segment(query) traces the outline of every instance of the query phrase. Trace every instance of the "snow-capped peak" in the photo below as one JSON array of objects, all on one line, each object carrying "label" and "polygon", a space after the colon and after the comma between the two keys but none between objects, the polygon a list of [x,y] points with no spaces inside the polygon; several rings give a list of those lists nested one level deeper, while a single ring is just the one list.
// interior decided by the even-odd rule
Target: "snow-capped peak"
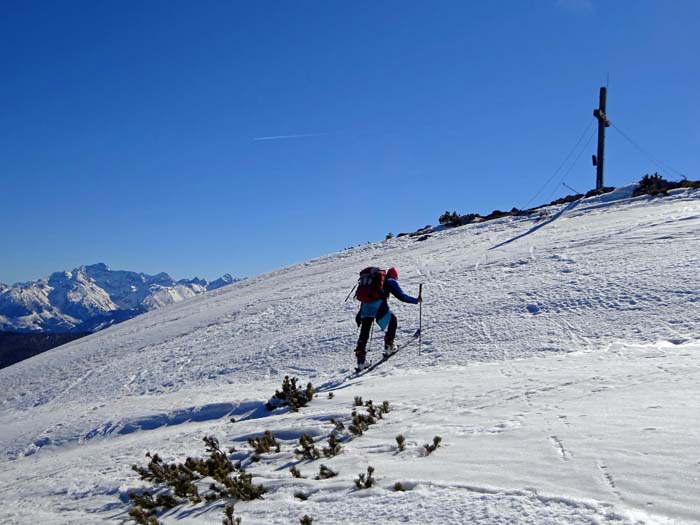
[{"label": "snow-capped peak", "polygon": [[134,316],[140,313],[174,303],[235,281],[229,274],[211,283],[199,278],[176,281],[165,272],[152,275],[130,271],[112,270],[103,262],[90,265],[84,265],[69,271],[54,272],[48,278],[31,282],[0,286],[0,330],[19,331],[91,331]]}]

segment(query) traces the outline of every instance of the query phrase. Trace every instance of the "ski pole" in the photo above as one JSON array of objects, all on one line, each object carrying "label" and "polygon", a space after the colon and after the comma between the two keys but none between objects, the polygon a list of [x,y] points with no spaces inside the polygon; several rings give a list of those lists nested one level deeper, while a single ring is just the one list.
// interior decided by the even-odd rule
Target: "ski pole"
[{"label": "ski pole", "polygon": [[357,286],[357,284],[356,283],[348,294],[344,302],[347,302],[350,296]]},{"label": "ski pole", "polygon": [[419,297],[421,300],[419,304],[419,355],[421,354],[422,344],[422,288],[423,284],[421,283],[419,286]]}]

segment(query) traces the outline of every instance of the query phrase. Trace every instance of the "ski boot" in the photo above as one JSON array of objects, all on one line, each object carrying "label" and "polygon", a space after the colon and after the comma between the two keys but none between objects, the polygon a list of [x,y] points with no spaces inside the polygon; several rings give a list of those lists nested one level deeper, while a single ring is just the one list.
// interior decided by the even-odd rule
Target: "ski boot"
[{"label": "ski boot", "polygon": [[398,348],[392,341],[391,343],[385,342],[383,353],[383,358],[387,358],[388,357],[398,350]]},{"label": "ski boot", "polygon": [[356,372],[359,372],[370,366],[366,361],[366,353],[364,349],[358,347],[355,351],[356,356],[357,360]]}]

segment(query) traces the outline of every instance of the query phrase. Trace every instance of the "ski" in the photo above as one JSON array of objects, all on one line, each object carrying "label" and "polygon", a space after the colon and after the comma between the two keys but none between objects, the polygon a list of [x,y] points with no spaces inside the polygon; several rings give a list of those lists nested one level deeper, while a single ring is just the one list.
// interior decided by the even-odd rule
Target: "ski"
[{"label": "ski", "polygon": [[373,370],[396,354],[401,350],[404,349],[420,338],[421,332],[419,328],[413,335],[405,344],[401,345],[397,345],[394,350],[387,354],[383,354],[381,358],[375,362],[370,361],[369,365],[361,369],[359,369],[356,367],[352,377],[357,377],[365,374]]},{"label": "ski", "polygon": [[355,368],[355,370],[351,377],[358,377],[363,375],[373,370],[385,361],[394,354],[398,352],[396,350],[387,356],[383,356],[375,362],[376,361],[370,361],[369,365],[361,369]]},{"label": "ski", "polygon": [[370,372],[389,359],[394,355],[399,352],[400,348],[398,348],[387,354],[383,354],[381,358],[379,358],[376,362],[370,361],[369,365],[364,368],[360,369],[356,368],[353,376],[355,377],[363,375],[368,372]]}]

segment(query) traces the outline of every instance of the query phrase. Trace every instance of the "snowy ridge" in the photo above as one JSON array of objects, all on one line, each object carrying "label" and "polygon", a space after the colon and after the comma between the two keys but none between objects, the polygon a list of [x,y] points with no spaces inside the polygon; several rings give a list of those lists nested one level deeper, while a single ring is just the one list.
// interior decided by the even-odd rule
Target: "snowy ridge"
[{"label": "snowy ridge", "polygon": [[159,308],[232,283],[237,281],[228,274],[210,283],[202,279],[174,281],[166,272],[152,276],[137,272],[112,270],[102,263],[92,265],[79,267],[71,271],[53,273],[49,278],[27,283],[18,283],[11,287],[0,285],[0,330],[13,331],[70,331],[83,332],[94,331],[135,316],[149,310]]},{"label": "snowy ridge", "polygon": [[[549,218],[513,217],[434,232],[423,242],[404,237],[340,252],[243,281],[145,314],[0,371],[0,494],[4,508],[0,523],[100,523],[126,519],[128,490],[142,485],[129,466],[143,461],[146,449],[172,460],[203,455],[202,436],[211,434],[245,452],[247,438],[271,429],[281,442],[282,452],[266,455],[248,469],[268,490],[264,500],[235,505],[244,524],[293,523],[306,513],[317,523],[690,523],[699,521],[697,437],[700,384],[699,193],[679,189],[666,198],[631,197],[628,189],[549,210]],[[343,302],[360,269],[369,264],[399,267],[401,286],[411,294],[424,282],[422,353],[415,345],[364,377],[348,379],[357,332],[353,321],[356,305]],[[389,402],[394,409],[362,436],[344,441],[341,455],[321,461],[340,473],[332,480],[314,481],[320,462],[298,462],[292,451],[302,433],[309,433],[324,444],[331,431],[330,417],[347,422],[355,396]],[[287,373],[318,386],[319,396],[298,413],[261,408]],[[158,518],[165,523],[221,523],[220,504],[179,507]],[[399,318],[399,342],[417,329],[418,307],[391,302]],[[352,481],[370,465],[375,467],[378,487],[357,491]],[[438,434],[443,445],[427,458],[420,451]],[[296,464],[307,479],[292,479],[287,469]],[[404,434],[407,451],[397,452],[394,437]],[[379,352],[380,334],[375,330],[371,352]],[[409,490],[399,493],[391,489],[398,480]],[[293,496],[301,490],[310,498],[304,502]]]}]

